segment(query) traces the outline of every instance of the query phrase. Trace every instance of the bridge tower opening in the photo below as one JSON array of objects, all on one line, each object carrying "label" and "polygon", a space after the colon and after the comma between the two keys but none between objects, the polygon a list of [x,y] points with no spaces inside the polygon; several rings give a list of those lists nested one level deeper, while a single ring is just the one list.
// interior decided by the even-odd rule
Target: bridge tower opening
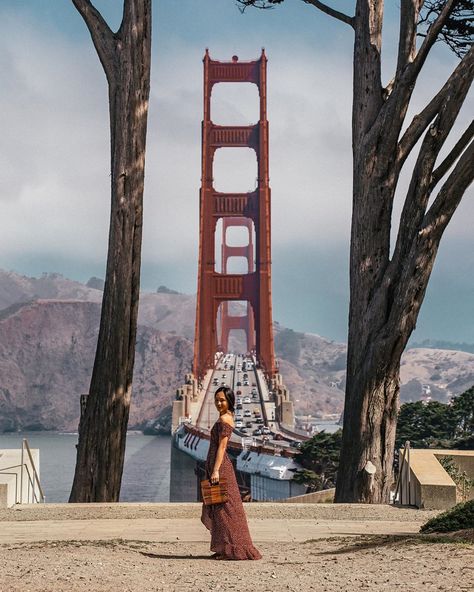
[{"label": "bridge tower opening", "polygon": [[[229,332],[235,329],[243,329],[246,335],[248,351],[255,351],[258,362],[269,378],[276,373],[272,321],[271,282],[271,206],[270,202],[266,72],[267,60],[264,50],[258,60],[242,62],[235,55],[230,62],[212,60],[207,49],[204,58],[204,109],[202,125],[202,172],[200,194],[200,229],[197,300],[193,370],[195,377],[202,377],[207,370],[214,367],[217,348],[227,351]],[[243,126],[214,125],[211,116],[211,95],[214,84],[242,82],[257,84],[260,101],[259,120],[255,125]],[[253,148],[257,159],[257,186],[255,190],[245,193],[230,193],[216,191],[213,185],[213,166],[215,153],[219,148]],[[243,226],[249,229],[249,243],[238,247],[228,245],[226,241],[226,230],[235,226]],[[222,218],[222,267],[219,272],[215,268],[216,225]],[[230,257],[245,257],[248,263],[247,273],[227,273],[228,261]],[[247,311],[245,316],[230,315],[228,305],[232,301],[247,301]],[[218,335],[218,311],[220,311],[220,331]],[[255,250],[253,243],[253,229],[255,229]]]},{"label": "bridge tower opening", "polygon": [[[240,218],[228,217],[223,220],[222,244],[221,247],[222,253],[221,257],[222,263],[222,274],[228,275],[228,260],[232,257],[243,257],[247,262],[247,274],[254,273],[255,267],[253,237],[253,222],[250,218],[238,217]],[[256,350],[256,341],[254,315],[251,302],[247,300],[246,311],[246,315],[236,315],[229,314],[229,301],[224,301],[219,309],[221,314],[220,323],[220,339],[217,346],[225,353],[229,352],[229,335],[231,330],[240,329],[244,331],[246,336],[246,352],[252,352]],[[245,227],[248,231],[248,244],[241,246],[230,246],[227,242],[227,230],[233,227]]]}]

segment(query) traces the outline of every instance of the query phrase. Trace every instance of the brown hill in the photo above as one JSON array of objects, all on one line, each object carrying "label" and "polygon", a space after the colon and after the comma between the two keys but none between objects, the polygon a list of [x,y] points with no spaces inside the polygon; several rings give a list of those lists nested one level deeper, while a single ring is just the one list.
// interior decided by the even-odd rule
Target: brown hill
[{"label": "brown hill", "polygon": [[[87,392],[93,363],[100,313],[101,291],[67,279],[57,274],[45,274],[40,278],[29,278],[0,270],[0,430],[30,427],[65,430],[77,429],[80,394]],[[195,296],[161,291],[157,293],[142,293],[140,302],[139,325],[130,427],[138,427],[155,416],[169,404],[191,365],[195,307]],[[323,417],[337,416],[343,411],[346,346],[312,334],[294,332],[275,323],[275,342],[281,372],[290,391],[298,413]],[[431,397],[444,401],[474,385],[474,354],[446,350],[410,349],[403,355],[401,373],[401,401]]]},{"label": "brown hill", "polygon": [[53,273],[44,273],[38,278],[23,276],[17,273],[5,271],[0,269],[0,310],[15,304],[27,302],[39,299],[79,300],[84,301],[101,302],[102,296],[102,292],[98,290],[90,288],[78,282],[70,280],[59,274]]},{"label": "brown hill", "polygon": [[[4,311],[0,323],[0,430],[37,429],[76,430],[79,416],[79,394],[87,393],[94,358],[100,315],[100,304],[92,302],[40,300]],[[133,398],[130,419],[130,428],[139,427],[148,419],[153,417],[172,400],[178,381],[190,367],[192,348],[190,341],[177,336],[164,333],[150,327],[140,326],[138,331]]]}]

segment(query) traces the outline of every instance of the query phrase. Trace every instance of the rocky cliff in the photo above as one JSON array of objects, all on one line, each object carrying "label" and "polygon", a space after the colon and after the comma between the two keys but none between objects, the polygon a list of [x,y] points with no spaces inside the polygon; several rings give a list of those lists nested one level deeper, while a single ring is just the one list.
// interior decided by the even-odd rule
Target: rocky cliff
[{"label": "rocky cliff", "polygon": [[[94,302],[39,300],[32,303],[12,307],[3,312],[3,316],[0,320],[0,430],[32,429],[77,430],[79,415],[79,395],[88,392],[90,377],[94,358],[100,315],[100,304]],[[173,399],[175,389],[191,365],[192,345],[188,339],[166,333],[147,326],[140,326],[138,331],[133,396],[130,417],[130,428],[141,427],[149,418],[154,416]]]}]

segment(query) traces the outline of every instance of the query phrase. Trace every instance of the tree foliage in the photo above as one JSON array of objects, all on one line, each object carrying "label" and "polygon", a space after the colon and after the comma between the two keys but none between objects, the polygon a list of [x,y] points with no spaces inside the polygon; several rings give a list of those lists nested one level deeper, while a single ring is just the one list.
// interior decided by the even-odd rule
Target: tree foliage
[{"label": "tree foliage", "polygon": [[[455,3],[440,32],[437,41],[444,41],[459,58],[464,57],[472,44],[474,33],[474,0],[460,0]],[[445,6],[446,0],[430,0],[424,2],[423,9],[419,20],[418,33],[419,37],[425,37],[429,28],[433,25]]]},{"label": "tree foliage", "polygon": [[397,426],[396,449],[401,448],[408,439],[412,448],[448,448],[452,449],[472,447],[474,435],[474,386],[466,391],[458,396],[453,398],[450,404],[445,404],[437,401],[406,403],[400,407]]},{"label": "tree foliage", "polygon": [[299,471],[295,474],[294,481],[308,485],[310,491],[317,491],[330,488],[335,486],[342,439],[342,429],[334,433],[326,433],[324,430],[316,434],[309,440],[302,444],[298,458],[298,462],[304,467],[304,471]]}]

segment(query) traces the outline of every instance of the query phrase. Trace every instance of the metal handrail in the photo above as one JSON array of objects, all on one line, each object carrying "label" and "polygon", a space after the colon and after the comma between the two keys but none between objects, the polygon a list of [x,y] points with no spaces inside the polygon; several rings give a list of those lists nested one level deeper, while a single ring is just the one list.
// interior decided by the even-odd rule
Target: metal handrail
[{"label": "metal handrail", "polygon": [[[15,478],[15,503],[23,504],[23,476],[25,469],[28,479],[28,490],[27,499],[30,500],[30,491],[32,488],[33,500],[38,503],[41,501],[45,503],[45,497],[34,462],[27,439],[22,439],[21,458],[20,464],[13,465],[0,469],[0,474],[13,475]],[[18,487],[18,472],[10,472],[11,469],[15,469],[20,468],[20,487]],[[27,453],[33,474],[31,475],[30,469],[25,459],[25,449]],[[36,490],[36,483],[39,491],[39,498],[36,491]]]},{"label": "metal handrail", "polygon": [[[24,469],[26,469],[28,480],[28,486],[32,488],[34,500],[38,502],[41,501],[45,504],[45,497],[36,469],[29,445],[27,439],[22,439],[21,460],[20,490],[20,501],[16,503],[23,503],[23,477]],[[28,455],[32,470],[33,476],[30,475],[30,470],[24,460],[24,454],[25,448]],[[40,499],[36,494],[35,485],[37,483],[40,495]]]},{"label": "metal handrail", "polygon": [[[401,460],[399,463],[399,471],[397,479],[396,486],[394,494],[393,503],[395,503],[398,495],[402,479],[402,473],[404,469],[405,456],[407,456],[408,486],[408,498],[409,506],[411,501],[410,480],[410,441],[406,441],[405,443]],[[400,491],[400,504],[402,501],[402,496]]]}]

